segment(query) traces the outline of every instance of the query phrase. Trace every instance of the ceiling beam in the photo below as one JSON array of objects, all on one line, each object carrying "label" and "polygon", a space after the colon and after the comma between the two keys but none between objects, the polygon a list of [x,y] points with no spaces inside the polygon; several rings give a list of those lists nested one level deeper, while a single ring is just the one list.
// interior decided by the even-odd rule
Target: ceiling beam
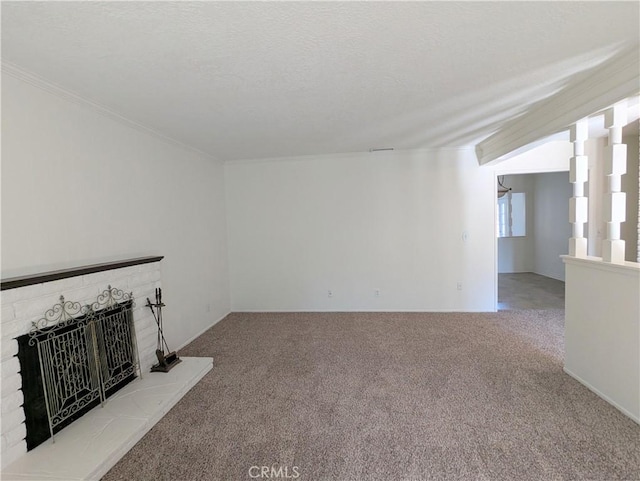
[{"label": "ceiling beam", "polygon": [[476,154],[480,165],[493,164],[508,158],[510,153],[539,140],[567,129],[575,122],[608,107],[625,98],[637,95],[640,90],[640,45],[636,44],[626,49],[594,69],[587,75],[572,83],[557,93],[537,104],[525,114],[505,124],[496,132],[476,145]]}]

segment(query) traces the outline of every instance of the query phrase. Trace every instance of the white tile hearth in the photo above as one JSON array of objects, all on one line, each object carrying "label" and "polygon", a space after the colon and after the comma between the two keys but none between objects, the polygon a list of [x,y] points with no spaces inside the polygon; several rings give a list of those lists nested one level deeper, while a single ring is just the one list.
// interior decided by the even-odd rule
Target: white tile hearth
[{"label": "white tile hearth", "polygon": [[55,435],[55,444],[48,440],[3,469],[1,479],[5,481],[14,480],[44,481],[49,480],[71,481],[80,480],[98,480],[176,404],[212,367],[212,358],[185,358],[168,373],[143,373],[144,378],[135,380],[109,398],[103,407],[97,407]]}]

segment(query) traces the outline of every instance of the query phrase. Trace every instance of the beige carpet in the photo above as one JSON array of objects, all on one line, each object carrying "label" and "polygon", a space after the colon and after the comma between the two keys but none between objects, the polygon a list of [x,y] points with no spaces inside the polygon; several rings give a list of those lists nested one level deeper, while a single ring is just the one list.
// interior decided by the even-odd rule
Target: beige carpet
[{"label": "beige carpet", "polygon": [[[298,480],[640,480],[640,427],[562,372],[563,310],[550,311],[510,311],[493,314],[309,313],[231,314],[183,350],[181,355],[214,357],[214,369],[175,406],[105,477],[104,480],[226,480],[279,479],[299,473]],[[251,466],[275,467],[269,478],[251,478],[261,472]]]}]

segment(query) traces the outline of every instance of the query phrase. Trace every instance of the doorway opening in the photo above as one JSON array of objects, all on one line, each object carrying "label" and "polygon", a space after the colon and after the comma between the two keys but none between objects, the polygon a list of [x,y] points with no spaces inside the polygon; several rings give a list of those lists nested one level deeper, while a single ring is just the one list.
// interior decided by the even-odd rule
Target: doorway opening
[{"label": "doorway opening", "polygon": [[497,262],[497,310],[547,309],[564,309],[564,265],[560,256],[568,253],[568,240],[571,235],[569,222],[569,200],[571,196],[571,186],[568,172],[547,172],[539,173],[501,175],[497,176],[496,213]]}]

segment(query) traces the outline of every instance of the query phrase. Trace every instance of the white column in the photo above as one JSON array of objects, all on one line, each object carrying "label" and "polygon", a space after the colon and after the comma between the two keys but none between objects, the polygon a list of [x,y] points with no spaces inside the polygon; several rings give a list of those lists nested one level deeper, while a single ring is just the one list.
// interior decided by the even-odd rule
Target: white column
[{"label": "white column", "polygon": [[584,225],[588,219],[588,199],[584,195],[584,184],[588,179],[588,160],[584,150],[584,144],[588,137],[588,118],[584,118],[572,125],[570,131],[570,139],[573,143],[574,155],[570,160],[570,181],[573,185],[573,195],[570,201],[570,222],[572,225],[572,236],[569,242],[569,255],[583,258],[587,256],[587,239],[584,235]]},{"label": "white column", "polygon": [[609,128],[608,142],[604,154],[604,173],[607,178],[607,191],[604,198],[604,219],[606,223],[606,237],[603,241],[602,255],[605,262],[621,264],[625,262],[625,241],[620,239],[620,224],[626,220],[626,194],[621,191],[621,176],[625,174],[627,161],[626,145],[622,143],[622,130],[627,121],[627,107],[626,100],[616,104],[605,112],[605,128]]},{"label": "white column", "polygon": [[[637,257],[636,262],[640,263],[640,190],[639,188],[638,197],[638,217],[637,222],[638,220],[637,227]],[[638,175],[638,184],[640,187],[640,163],[639,161]],[[639,133],[639,145],[640,143],[640,131]],[[640,161],[640,151],[639,153],[639,159]]]}]

